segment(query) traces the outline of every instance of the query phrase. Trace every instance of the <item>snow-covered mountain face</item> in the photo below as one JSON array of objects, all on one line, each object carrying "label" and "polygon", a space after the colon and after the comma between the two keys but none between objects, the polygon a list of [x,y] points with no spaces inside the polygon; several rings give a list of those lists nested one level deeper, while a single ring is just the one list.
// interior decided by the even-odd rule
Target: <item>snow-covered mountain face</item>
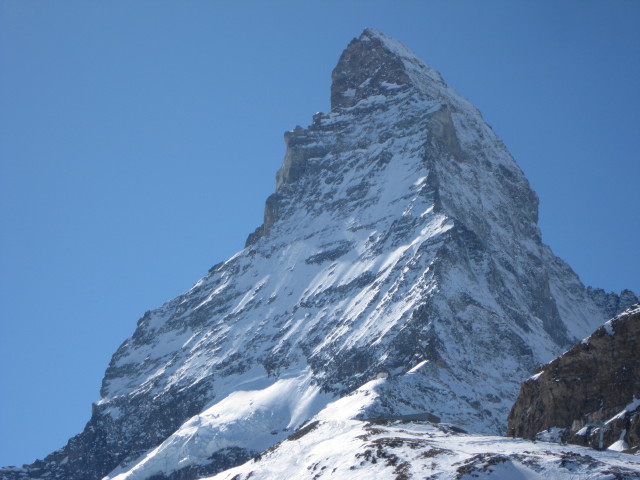
[{"label": "snow-covered mountain face", "polygon": [[[187,292],[140,318],[135,332],[115,353],[104,377],[100,399],[84,432],[42,461],[26,468],[0,471],[0,478],[107,478],[120,479],[195,478],[234,466],[282,439],[337,398],[352,393],[359,419],[430,413],[466,429],[483,433],[502,433],[521,381],[576,339],[584,337],[607,318],[602,306],[593,300],[572,270],[543,245],[537,223],[537,197],[508,151],[474,107],[448,87],[440,76],[401,44],[370,28],[346,47],[333,73],[331,113],[314,115],[312,125],[285,133],[286,155],[276,178],[276,192],[266,200],[264,224],[248,237],[246,249],[213,268]],[[355,390],[385,372],[372,391]]]}]

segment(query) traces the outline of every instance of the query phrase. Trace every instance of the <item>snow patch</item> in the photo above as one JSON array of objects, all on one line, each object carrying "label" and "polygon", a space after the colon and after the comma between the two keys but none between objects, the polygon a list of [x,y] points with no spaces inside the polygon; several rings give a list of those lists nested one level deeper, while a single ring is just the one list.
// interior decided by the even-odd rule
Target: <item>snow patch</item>
[{"label": "snow patch", "polygon": [[555,427],[551,427],[544,431],[540,432],[536,436],[536,440],[547,442],[556,443],[561,443],[561,437],[565,430],[564,428]]},{"label": "snow patch", "polygon": [[626,406],[618,413],[606,421],[605,425],[625,417],[627,413],[635,411],[640,405],[640,399],[636,399],[634,396],[631,402]]},{"label": "snow patch", "polygon": [[614,319],[611,319],[604,323],[604,328],[608,335],[612,336],[615,335],[615,332],[613,328],[613,324],[612,323]]},{"label": "snow patch", "polygon": [[530,377],[529,376],[529,380],[537,381],[543,374],[544,372],[543,370],[535,374]]},{"label": "snow patch", "polygon": [[608,447],[607,450],[616,451],[620,452],[628,449],[629,447],[627,443],[625,442],[624,438],[626,434],[626,430],[623,430],[618,440]]}]

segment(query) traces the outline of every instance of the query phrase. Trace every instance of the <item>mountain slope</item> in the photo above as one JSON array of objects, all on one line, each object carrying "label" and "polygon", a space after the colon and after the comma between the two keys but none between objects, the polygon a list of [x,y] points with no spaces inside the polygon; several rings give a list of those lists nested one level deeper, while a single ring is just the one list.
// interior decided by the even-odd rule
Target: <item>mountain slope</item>
[{"label": "mountain slope", "polygon": [[508,435],[534,439],[540,432],[544,435],[551,431],[564,442],[590,446],[596,448],[640,449],[640,305],[635,305],[606,323],[562,355],[546,365],[524,383],[508,419]]},{"label": "mountain slope", "polygon": [[537,223],[537,198],[518,166],[477,110],[445,84],[440,75],[415,57],[405,46],[369,28],[346,48],[333,72],[331,113],[315,115],[309,128],[298,127],[285,134],[286,155],[276,178],[276,192],[266,200],[264,222],[249,238],[244,250],[214,268],[188,291],[140,318],[135,333],[119,347],[106,371],[98,403],[85,430],[62,449],[22,470],[2,471],[0,478],[116,478],[121,479],[190,478],[223,470],[280,441],[334,399],[349,394],[384,371],[391,376],[378,384],[358,411],[359,418],[390,417],[428,412],[478,433],[501,433],[521,381],[576,339],[585,336],[607,318],[602,306],[593,300],[575,274],[542,243]]},{"label": "mountain slope", "polygon": [[531,479],[566,480],[640,479],[640,461],[639,457],[612,452],[598,452],[587,448],[486,436],[466,434],[450,426],[415,422],[380,424],[352,420],[341,422],[331,421],[311,423],[294,436],[245,464],[210,478],[210,480],[279,480],[284,478],[343,479],[384,479],[395,480],[426,479],[451,480],[489,479],[498,480]]}]

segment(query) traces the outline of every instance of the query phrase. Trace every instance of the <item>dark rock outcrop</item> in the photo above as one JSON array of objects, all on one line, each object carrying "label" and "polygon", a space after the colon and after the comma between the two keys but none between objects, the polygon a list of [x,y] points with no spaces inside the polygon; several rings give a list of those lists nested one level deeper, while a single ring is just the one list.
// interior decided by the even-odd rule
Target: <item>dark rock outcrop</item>
[{"label": "dark rock outcrop", "polygon": [[366,28],[361,37],[352,41],[342,54],[337,65],[332,73],[331,104],[332,110],[339,108],[352,107],[362,100],[377,94],[385,94],[385,84],[400,88],[410,85],[411,81],[405,64],[402,60],[376,32]]},{"label": "dark rock outcrop", "polygon": [[599,328],[590,336],[545,366],[523,384],[518,398],[511,411],[508,421],[508,436],[549,439],[551,435],[563,442],[600,448],[611,448],[617,450],[640,450],[640,304],[636,304]]}]

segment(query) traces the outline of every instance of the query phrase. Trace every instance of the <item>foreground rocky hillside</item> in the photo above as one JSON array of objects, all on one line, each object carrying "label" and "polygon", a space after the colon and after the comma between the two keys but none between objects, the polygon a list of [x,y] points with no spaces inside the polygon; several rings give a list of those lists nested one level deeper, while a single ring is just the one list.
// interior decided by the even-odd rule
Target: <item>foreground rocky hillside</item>
[{"label": "foreground rocky hillside", "polygon": [[523,384],[520,393],[508,419],[508,435],[527,438],[555,438],[561,441],[596,448],[606,448],[624,451],[638,451],[640,447],[640,305],[637,304],[597,329],[594,333],[548,364]]},{"label": "foreground rocky hillside", "polygon": [[417,423],[382,425],[354,421],[345,425],[327,424],[321,425],[311,424],[300,432],[307,438],[293,438],[242,466],[217,475],[208,480],[280,480],[284,478],[348,480],[408,480],[412,479],[463,480],[481,479],[492,480],[546,479],[551,480],[633,480],[640,479],[640,459],[628,456],[599,452],[583,448],[522,441],[501,437],[470,435],[455,431],[448,426]]},{"label": "foreground rocky hillside", "polygon": [[[316,415],[339,398],[357,399],[360,408],[351,411],[354,419],[430,417],[482,434],[504,433],[506,419],[522,381],[540,364],[547,362],[608,319],[608,311],[636,296],[599,295],[587,290],[573,271],[542,242],[538,222],[538,199],[519,167],[478,110],[446,84],[441,76],[400,43],[370,28],[347,46],[332,74],[331,112],[315,114],[308,128],[297,127],[285,134],[286,150],[282,167],[276,174],[276,192],[266,200],[263,224],[250,235],[244,250],[214,267],[189,290],[140,318],[134,333],[115,352],[103,379],[101,396],[85,429],[63,448],[28,467],[0,470],[0,479],[94,480],[192,479],[228,469],[275,445]],[[380,373],[386,380],[370,384]]]},{"label": "foreground rocky hillside", "polygon": [[497,480],[577,480],[623,480],[640,479],[640,457],[611,451],[599,452],[587,448],[486,435],[470,434],[453,425],[412,419],[359,421],[353,419],[388,378],[369,382],[351,394],[330,404],[310,421],[291,436],[242,465],[219,474],[207,480],[278,480],[290,478],[302,479],[363,480],[408,480],[412,479],[445,480],[469,480],[474,479]]},{"label": "foreground rocky hillside", "polygon": [[241,466],[220,474],[207,480],[280,480],[284,479],[345,480],[473,480],[520,480],[527,479],[544,480],[635,480],[640,479],[640,457],[606,452],[596,452],[586,448],[487,436],[467,434],[447,425],[410,422],[406,423],[374,424],[367,422],[343,422],[311,423],[290,439]]}]

